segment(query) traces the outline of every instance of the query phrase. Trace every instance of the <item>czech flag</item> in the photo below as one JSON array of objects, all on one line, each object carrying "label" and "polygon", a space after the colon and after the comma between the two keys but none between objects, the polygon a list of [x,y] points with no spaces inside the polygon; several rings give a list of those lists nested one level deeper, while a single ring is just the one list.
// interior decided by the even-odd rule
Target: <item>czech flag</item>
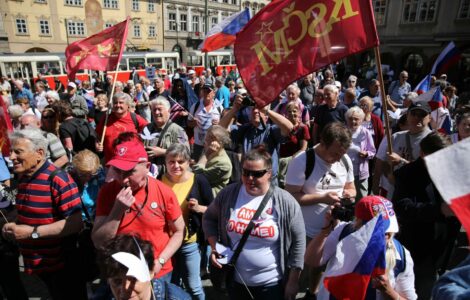
[{"label": "czech flag", "polygon": [[443,199],[450,207],[465,229],[467,236],[470,242],[470,154],[470,139],[466,138],[446,148],[429,155],[424,158],[431,178],[433,182]]},{"label": "czech flag", "polygon": [[415,102],[428,102],[429,105],[432,111],[444,106],[443,104],[444,100],[444,96],[439,86],[435,86],[427,92],[420,95],[412,101]]},{"label": "czech flag", "polygon": [[418,95],[420,95],[429,91],[431,82],[431,75],[427,75],[416,87],[414,90],[414,92],[418,93]]},{"label": "czech flag", "polygon": [[437,58],[432,68],[431,73],[431,74],[438,75],[445,73],[450,66],[455,63],[458,62],[461,56],[459,49],[455,46],[454,42],[450,42],[447,46],[440,54]]},{"label": "czech flag", "polygon": [[205,39],[198,48],[203,52],[207,52],[216,50],[230,45],[234,43],[236,38],[236,34],[247,24],[250,19],[250,13],[248,8],[244,8],[246,9],[229,17],[225,19],[219,24],[215,25],[207,34]]},{"label": "czech flag", "polygon": [[390,221],[383,219],[381,213],[378,216],[370,220],[358,230],[347,236],[338,243],[336,253],[329,263],[328,270],[325,274],[324,283],[326,289],[337,299],[361,300],[365,298],[367,290],[371,277],[385,274],[386,265],[385,256],[386,249],[385,240],[385,233]]}]

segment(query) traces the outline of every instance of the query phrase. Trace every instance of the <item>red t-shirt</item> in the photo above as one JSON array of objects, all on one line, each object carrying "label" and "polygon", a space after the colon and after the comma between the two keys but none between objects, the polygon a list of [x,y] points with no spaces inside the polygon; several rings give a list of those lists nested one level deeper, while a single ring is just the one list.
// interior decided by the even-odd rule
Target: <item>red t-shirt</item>
[{"label": "red t-shirt", "polygon": [[309,130],[307,126],[305,124],[301,123],[300,123],[298,127],[293,130],[290,135],[286,138],[286,142],[280,145],[280,158],[289,157],[293,155],[299,150],[301,145],[300,143],[303,139],[304,140],[308,141],[310,138]]},{"label": "red t-shirt", "polygon": [[[131,114],[127,113],[123,118],[117,118],[112,112],[109,116],[105,136],[103,148],[104,153],[105,157],[105,163],[111,159],[113,155],[113,144],[114,140],[116,140],[120,133],[127,132],[132,132],[137,133],[136,127],[133,121],[132,122]],[[136,118],[139,126],[138,132],[141,132],[148,123],[145,119],[136,114]],[[102,135],[104,124],[105,118],[103,117],[100,122],[96,129],[99,138],[100,140]]]},{"label": "red t-shirt", "polygon": [[[151,242],[154,248],[154,256],[156,260],[162,251],[166,246],[170,238],[169,228],[167,224],[168,221],[174,221],[182,215],[181,209],[174,193],[169,187],[151,177],[148,177],[148,188],[142,188],[134,194],[136,200],[129,210],[124,215],[118,229],[117,234],[136,234],[142,239]],[[101,189],[98,196],[96,212],[97,217],[108,215],[112,209],[117,195],[122,188],[116,181],[104,185]],[[168,260],[156,276],[158,278],[172,271],[172,264],[170,258],[164,257]]]}]

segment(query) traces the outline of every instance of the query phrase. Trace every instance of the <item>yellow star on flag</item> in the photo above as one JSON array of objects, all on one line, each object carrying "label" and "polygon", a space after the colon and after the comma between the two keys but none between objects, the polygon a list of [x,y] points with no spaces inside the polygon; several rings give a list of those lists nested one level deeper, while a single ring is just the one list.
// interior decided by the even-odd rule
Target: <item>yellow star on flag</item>
[{"label": "yellow star on flag", "polygon": [[100,57],[105,57],[109,56],[111,51],[112,51],[113,45],[111,44],[104,45],[100,44],[98,44],[97,47],[98,50],[97,50]]},{"label": "yellow star on flag", "polygon": [[260,35],[260,40],[264,40],[264,36],[267,34],[273,34],[273,31],[271,30],[271,26],[273,22],[273,21],[266,23],[264,23],[263,21],[261,29],[256,32],[256,34]]}]

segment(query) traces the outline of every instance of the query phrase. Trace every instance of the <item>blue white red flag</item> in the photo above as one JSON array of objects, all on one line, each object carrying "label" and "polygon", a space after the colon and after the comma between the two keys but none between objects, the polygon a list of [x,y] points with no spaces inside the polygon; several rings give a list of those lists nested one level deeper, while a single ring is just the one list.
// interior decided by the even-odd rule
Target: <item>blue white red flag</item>
[{"label": "blue white red flag", "polygon": [[459,50],[455,45],[454,42],[450,42],[447,46],[440,54],[437,58],[432,68],[431,73],[431,74],[438,75],[445,73],[449,66],[458,61],[460,60],[461,54]]},{"label": "blue white red flag", "polygon": [[435,86],[427,92],[420,95],[412,101],[415,102],[428,102],[429,105],[432,111],[433,111],[440,107],[443,107],[443,104],[444,96],[439,86]]},{"label": "blue white red flag", "polygon": [[214,26],[206,35],[206,37],[199,47],[202,52],[207,52],[216,50],[230,45],[234,43],[236,38],[236,34],[241,31],[243,27],[247,24],[250,19],[250,13],[248,8],[244,8],[246,9],[225,19],[220,23]]},{"label": "blue white red flag", "polygon": [[460,141],[451,146],[426,156],[424,159],[431,178],[436,187],[443,199],[450,207],[465,229],[467,236],[470,242],[470,168],[462,166],[470,166],[470,139],[467,138]]},{"label": "blue white red flag", "polygon": [[416,87],[414,90],[414,92],[418,93],[420,95],[429,91],[430,87],[431,79],[431,75],[427,75]]},{"label": "blue white red flag", "polygon": [[[378,216],[370,220],[358,230],[344,238],[338,243],[336,253],[329,263],[329,270],[325,273],[324,284],[331,295],[338,299],[364,300],[371,277],[385,274],[386,265],[385,256],[386,248],[385,233],[390,221],[383,219],[381,213]],[[345,259],[346,255],[348,259]]]}]

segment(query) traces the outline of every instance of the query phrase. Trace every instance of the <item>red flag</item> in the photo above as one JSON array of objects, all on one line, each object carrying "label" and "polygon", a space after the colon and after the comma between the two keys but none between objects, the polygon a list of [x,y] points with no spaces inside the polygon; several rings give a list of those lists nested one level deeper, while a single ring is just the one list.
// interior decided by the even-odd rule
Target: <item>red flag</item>
[{"label": "red flag", "polygon": [[99,70],[104,71],[115,70],[121,58],[127,36],[129,17],[124,21],[85,39],[73,43],[68,46],[65,51],[66,59],[66,67],[69,78],[74,79],[78,70],[83,69]]},{"label": "red flag", "polygon": [[344,57],[378,45],[379,41],[370,0],[319,0],[315,1],[295,0],[274,0],[258,13],[244,28],[237,36],[235,44],[235,51],[236,61],[242,78],[249,92],[259,106],[270,104],[291,82],[324,66],[337,61]]},{"label": "red flag", "polygon": [[13,131],[13,127],[7,110],[7,106],[6,104],[8,101],[7,97],[5,96],[0,95],[0,149],[3,156],[9,156],[10,148],[10,142],[8,137],[8,133]]}]

